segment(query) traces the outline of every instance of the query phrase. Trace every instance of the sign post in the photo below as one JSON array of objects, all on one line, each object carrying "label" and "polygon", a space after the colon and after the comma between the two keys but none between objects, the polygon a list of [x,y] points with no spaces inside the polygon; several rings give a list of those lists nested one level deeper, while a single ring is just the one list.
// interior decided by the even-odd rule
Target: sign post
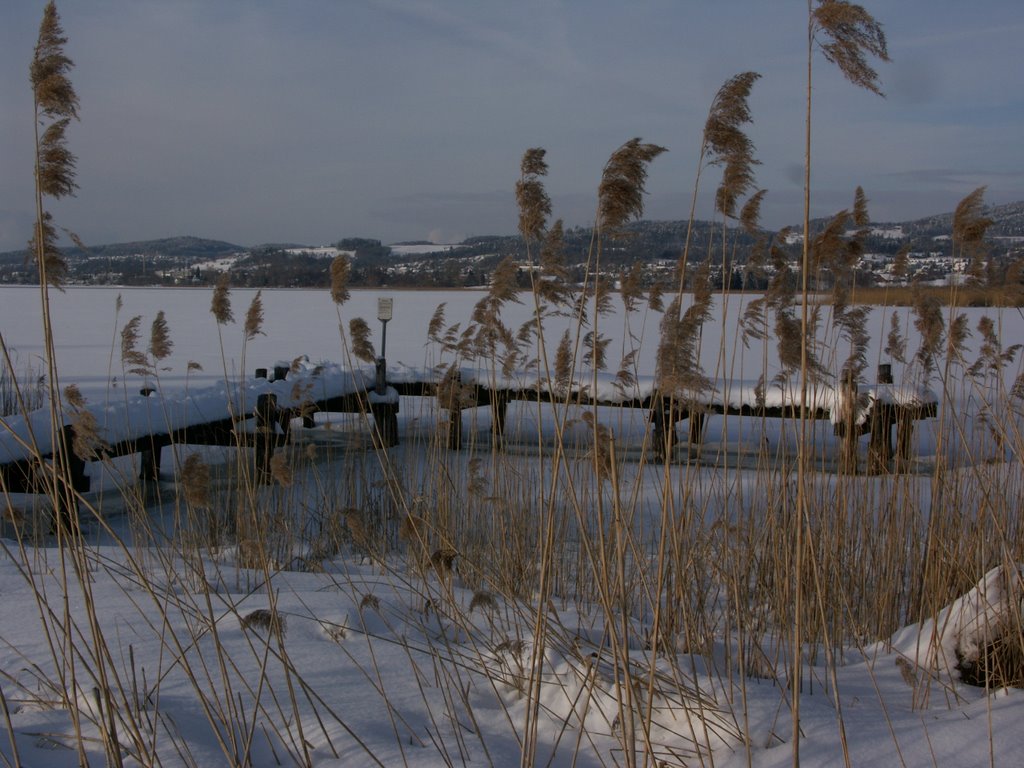
[{"label": "sign post", "polygon": [[380,355],[377,360],[376,373],[376,391],[378,395],[385,395],[387,390],[386,375],[386,333],[387,323],[393,318],[393,298],[378,298],[377,307],[377,316],[382,325],[382,331]]}]

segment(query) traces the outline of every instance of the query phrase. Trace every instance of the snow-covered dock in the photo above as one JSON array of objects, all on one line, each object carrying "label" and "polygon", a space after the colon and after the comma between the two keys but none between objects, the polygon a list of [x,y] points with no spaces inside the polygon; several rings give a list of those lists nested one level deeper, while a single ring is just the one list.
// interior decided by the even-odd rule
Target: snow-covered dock
[{"label": "snow-covered dock", "polygon": [[369,367],[352,370],[332,364],[297,364],[275,367],[272,377],[258,376],[241,382],[225,380],[212,387],[163,392],[156,386],[136,395],[112,391],[107,402],[64,406],[64,428],[54,437],[47,408],[0,423],[0,480],[7,491],[30,491],[37,466],[57,453],[66,456],[77,490],[89,489],[83,463],[107,457],[141,454],[143,477],[158,476],[161,448],[173,444],[251,446],[268,459],[275,447],[288,441],[295,420],[312,427],[314,412],[371,413],[377,445],[394,445],[399,441],[397,418],[400,397],[436,397],[439,406],[449,412],[449,448],[461,447],[461,413],[467,409],[490,407],[494,433],[503,435],[507,403],[517,400],[638,408],[648,412],[654,433],[652,445],[659,456],[670,455],[679,421],[689,420],[689,441],[698,442],[706,414],[730,414],[771,418],[799,417],[803,398],[808,418],[830,420],[855,448],[856,437],[871,432],[870,462],[876,470],[885,468],[893,457],[892,426],[897,426],[897,456],[906,457],[913,422],[936,415],[937,396],[928,389],[890,384],[861,385],[853,395],[821,383],[810,384],[804,394],[798,381],[765,385],[748,381],[717,381],[698,393],[673,397],[659,390],[654,376],[638,376],[629,383],[606,373],[584,373],[559,383],[533,372],[504,372],[476,367],[448,368],[417,368],[399,364],[382,371]]}]

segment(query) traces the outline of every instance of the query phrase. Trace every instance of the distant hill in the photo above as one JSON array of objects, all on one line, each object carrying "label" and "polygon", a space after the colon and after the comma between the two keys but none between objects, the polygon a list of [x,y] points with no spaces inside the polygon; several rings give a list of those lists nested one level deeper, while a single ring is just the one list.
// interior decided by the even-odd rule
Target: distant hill
[{"label": "distant hill", "polygon": [[[301,251],[306,245],[277,243],[248,247],[223,241],[185,236],[66,249],[72,283],[140,285],[203,285],[213,283],[224,270],[230,273],[233,286],[320,286],[329,284],[329,261]],[[439,246],[433,252],[423,240],[389,246],[370,238],[346,237],[331,245],[352,255],[352,286],[385,285],[419,287],[473,286],[486,284],[495,266],[505,257],[526,258],[525,244],[517,234],[469,237],[461,243]],[[615,275],[639,261],[662,270],[670,270],[683,251],[688,225],[687,221],[641,221],[630,224],[617,238],[605,240],[601,255],[601,269]],[[904,246],[926,257],[951,256],[948,238],[952,228],[952,212],[907,221],[873,223],[864,247],[882,265]],[[985,213],[993,220],[987,236],[994,243],[993,256],[1005,264],[1024,256],[1024,201],[989,207]],[[721,222],[694,221],[689,246],[689,260],[699,263],[710,255],[714,263],[721,257]],[[564,232],[564,253],[571,280],[581,280],[592,244],[592,229],[574,226]],[[25,263],[25,250],[0,253],[0,283],[31,283],[36,280],[34,267]],[[728,236],[732,264],[743,265],[755,240],[741,229],[730,228]],[[827,219],[812,220],[812,232],[825,226]]]},{"label": "distant hill", "polygon": [[[870,225],[875,229],[884,230],[901,229],[907,237],[926,237],[930,238],[948,236],[952,229],[954,213],[949,212],[901,222],[874,222]],[[1024,200],[1006,204],[988,207],[984,214],[993,221],[987,232],[987,238],[1024,237]],[[823,228],[829,219],[823,218],[811,221],[812,230]]]},{"label": "distant hill", "polygon": [[[114,259],[139,256],[181,258],[211,259],[244,252],[246,247],[222,241],[204,239],[192,236],[181,236],[153,240],[89,246],[84,251],[76,247],[63,248],[64,253],[71,259],[95,257],[106,259]],[[11,264],[23,262],[27,254],[25,250],[0,253],[0,263]]]},{"label": "distant hill", "polygon": [[180,236],[170,238],[95,246],[91,246],[84,252],[76,248],[68,249],[68,256],[75,257],[91,256],[107,258],[141,255],[180,258],[192,258],[210,259],[246,251],[246,247],[222,241],[205,239],[191,236]]}]

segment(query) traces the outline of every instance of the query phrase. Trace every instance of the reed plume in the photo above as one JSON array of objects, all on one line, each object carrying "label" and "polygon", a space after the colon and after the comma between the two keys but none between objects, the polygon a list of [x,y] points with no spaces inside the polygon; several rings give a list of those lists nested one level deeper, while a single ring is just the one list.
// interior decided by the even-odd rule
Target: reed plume
[{"label": "reed plume", "polygon": [[510,256],[503,259],[498,265],[493,272],[488,295],[489,307],[495,311],[499,310],[504,304],[510,302],[519,303],[517,296],[519,291],[517,281],[518,265],[515,259]]},{"label": "reed plume", "polygon": [[920,336],[920,345],[914,359],[920,364],[926,381],[935,368],[937,356],[945,336],[945,323],[942,313],[942,306],[938,298],[921,290],[915,286],[914,295],[913,312],[915,316],[914,326]]},{"label": "reed plume", "polygon": [[1017,354],[1023,346],[1019,343],[1015,344],[1004,350],[997,333],[994,321],[989,316],[985,315],[980,318],[976,328],[981,338],[978,355],[976,360],[967,371],[968,375],[975,376],[983,373],[998,374],[1007,366],[1012,364]]},{"label": "reed plume", "polygon": [[557,392],[560,397],[564,397],[568,392],[572,382],[572,365],[573,361],[572,340],[569,330],[567,328],[563,334],[556,349],[554,364],[554,381]]},{"label": "reed plume", "polygon": [[884,95],[880,87],[878,72],[868,63],[871,56],[885,62],[889,61],[886,39],[882,26],[862,6],[842,0],[821,0],[811,14],[811,34],[817,42],[826,60],[836,65],[848,81],[878,95]]},{"label": "reed plume", "polygon": [[637,310],[640,302],[643,298],[642,284],[643,268],[641,261],[635,261],[628,271],[624,269],[620,275],[620,297],[627,312],[633,312]]},{"label": "reed plume", "polygon": [[333,302],[338,305],[344,304],[350,297],[348,286],[348,282],[350,277],[351,265],[349,258],[345,254],[340,254],[332,260],[330,268],[330,277],[331,279],[330,290],[331,297]]},{"label": "reed plume", "polygon": [[77,187],[75,180],[76,157],[67,149],[66,130],[71,120],[78,118],[78,98],[68,75],[74,63],[64,54],[65,37],[55,5],[52,0],[45,7],[30,69],[30,81],[33,92],[35,119],[35,143],[36,215],[35,232],[29,244],[30,253],[36,260],[42,283],[60,287],[66,278],[68,265],[56,244],[56,234],[50,214],[43,209],[42,197],[60,198],[73,195]]},{"label": "reed plume", "polygon": [[258,291],[256,295],[253,299],[247,311],[244,326],[245,337],[247,341],[251,341],[258,335],[263,334],[262,327],[264,319],[264,313],[262,301],[262,291]]},{"label": "reed plume", "polygon": [[156,318],[152,321],[149,347],[149,351],[154,361],[158,362],[170,356],[173,347],[173,343],[170,337],[169,328],[165,318],[165,312],[162,310],[157,313]]},{"label": "reed plume", "polygon": [[441,302],[434,312],[428,324],[427,333],[428,339],[433,342],[444,345],[444,340],[440,335],[444,327],[446,302]]},{"label": "reed plume", "polygon": [[492,275],[488,292],[474,307],[472,318],[474,326],[470,346],[472,356],[482,356],[492,358],[496,356],[499,345],[504,348],[503,368],[514,367],[519,345],[514,334],[501,320],[501,308],[508,302],[520,303],[518,297],[518,265],[514,257],[508,256],[499,263]]},{"label": "reed plume", "polygon": [[210,506],[211,475],[209,467],[198,453],[190,453],[186,458],[183,464],[181,474],[181,482],[185,500],[188,505],[194,508],[206,508]]},{"label": "reed plume", "polygon": [[754,184],[753,168],[758,162],[754,157],[754,145],[740,126],[753,121],[748,101],[753,84],[761,77],[757,72],[744,72],[729,79],[718,91],[710,109],[705,125],[703,137],[709,164],[723,166],[722,180],[716,192],[716,209],[728,218],[736,218],[736,207],[738,200],[750,191]]},{"label": "reed plume", "polygon": [[752,114],[747,102],[754,83],[760,78],[759,73],[748,71],[733,76],[721,86],[712,102],[705,124],[703,137],[711,163],[722,163],[732,154],[745,152],[751,145],[749,140],[743,133],[739,126],[752,121]]},{"label": "reed plume", "polygon": [[563,222],[558,218],[546,232],[541,249],[539,262],[540,270],[540,277],[536,284],[536,289],[541,300],[557,307],[566,307],[572,303],[573,296],[569,271],[565,262],[565,247]]},{"label": "reed plume", "polygon": [[[832,272],[833,282],[832,294],[833,312],[833,321],[840,331],[840,336],[850,343],[850,353],[842,365],[840,375],[843,382],[858,382],[867,366],[867,352],[870,339],[866,327],[869,310],[867,306],[851,306],[850,302],[856,279],[856,268],[864,251],[863,243],[868,233],[869,216],[866,196],[862,188],[857,186],[852,213],[842,212],[833,218],[823,235],[816,238],[813,248],[816,262],[825,261]],[[844,236],[843,231],[850,220],[857,228],[850,236]],[[823,257],[816,256],[819,248],[824,252]]]},{"label": "reed plume", "polygon": [[551,201],[544,188],[541,178],[547,175],[548,167],[544,158],[547,151],[542,148],[530,148],[524,153],[521,163],[521,176],[515,187],[515,192],[519,213],[519,230],[525,241],[539,241],[543,236],[547,219],[551,212]]},{"label": "reed plume", "polygon": [[950,318],[947,333],[947,363],[962,362],[967,341],[972,334],[969,324],[969,319],[966,314],[960,313]]},{"label": "reed plume", "polygon": [[219,326],[234,322],[234,318],[231,306],[229,284],[230,277],[228,273],[224,272],[218,278],[212,297],[210,310]]},{"label": "reed plume", "polygon": [[[764,198],[767,194],[767,190],[762,189],[757,191],[747,199],[742,208],[739,217],[739,223],[746,233],[756,237],[760,231],[760,221],[761,209]],[[760,250],[754,247],[752,254]]]},{"label": "reed plume", "polygon": [[960,254],[969,257],[968,274],[971,285],[979,285],[984,272],[985,244],[985,234],[994,221],[984,215],[984,205],[983,198],[986,187],[982,186],[974,190],[959,202],[954,212],[952,230],[954,247]]},{"label": "reed plume", "polygon": [[582,357],[583,363],[595,371],[604,370],[607,366],[607,349],[612,339],[592,330],[587,332],[584,337],[583,344],[585,350]]},{"label": "reed plume", "polygon": [[64,400],[71,409],[71,417],[70,422],[73,434],[72,449],[75,455],[83,461],[90,461],[98,458],[103,450],[108,447],[106,443],[101,437],[99,427],[94,413],[87,408],[87,402],[76,384],[72,384],[64,387]]},{"label": "reed plume", "polygon": [[704,323],[711,318],[712,297],[710,279],[710,264],[705,260],[698,270],[692,282],[693,300],[690,306],[683,312],[679,296],[675,297],[662,318],[655,374],[659,389],[663,394],[684,400],[693,398],[697,393],[710,387],[710,382],[705,376],[699,360],[700,334]]},{"label": "reed plume", "polygon": [[270,464],[270,472],[272,477],[283,487],[290,487],[294,481],[293,471],[292,467],[284,453],[276,453],[271,457]]},{"label": "reed plume", "polygon": [[358,317],[350,320],[349,326],[349,330],[352,342],[352,354],[358,360],[365,363],[373,364],[376,359],[375,349],[370,339],[371,333],[370,327],[364,319]]},{"label": "reed plume", "polygon": [[48,212],[43,212],[38,221],[33,235],[28,244],[28,251],[29,257],[35,260],[41,276],[45,275],[45,283],[59,289],[65,284],[69,270],[68,265],[63,253],[57,246],[57,233],[52,221],[52,215]]},{"label": "reed plume", "polygon": [[141,336],[140,328],[142,319],[140,314],[130,319],[123,328],[121,332],[121,356],[122,364],[129,372],[144,376],[149,375],[150,371],[150,362],[144,353],[138,350],[136,346]]},{"label": "reed plume", "polygon": [[634,138],[623,144],[611,155],[604,168],[598,190],[598,230],[613,234],[632,219],[643,217],[643,197],[648,173],[647,166],[654,158],[668,150],[655,144],[645,143],[639,138]]},{"label": "reed plume", "polygon": [[890,327],[887,337],[885,349],[885,354],[895,361],[902,363],[906,363],[907,340],[905,336],[902,332],[901,323],[898,314],[892,313],[890,320]]},{"label": "reed plume", "polygon": [[892,264],[892,274],[897,277],[901,278],[905,278],[909,271],[909,264],[910,244],[908,243],[900,248],[894,257]]}]

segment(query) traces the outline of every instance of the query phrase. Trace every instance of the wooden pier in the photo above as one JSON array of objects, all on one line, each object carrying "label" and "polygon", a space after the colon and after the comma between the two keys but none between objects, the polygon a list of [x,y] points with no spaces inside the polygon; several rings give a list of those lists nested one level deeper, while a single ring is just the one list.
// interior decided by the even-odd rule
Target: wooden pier
[{"label": "wooden pier", "polygon": [[[66,462],[75,491],[89,491],[86,461],[139,454],[141,479],[152,480],[160,477],[162,449],[173,444],[232,446],[254,450],[259,473],[269,476],[269,462],[275,450],[290,441],[293,421],[301,419],[304,427],[312,427],[315,412],[371,414],[374,445],[384,448],[399,444],[398,415],[401,397],[432,397],[448,412],[448,448],[462,448],[462,417],[465,410],[490,407],[492,430],[499,446],[504,439],[508,405],[514,401],[642,409],[651,423],[653,456],[661,460],[671,457],[678,441],[676,424],[688,420],[688,444],[699,446],[707,417],[712,414],[798,419],[801,411],[799,387],[790,386],[764,391],[754,382],[731,382],[726,391],[716,388],[695,398],[675,398],[658,391],[653,377],[640,377],[629,389],[619,387],[609,375],[583,375],[564,387],[551,387],[534,373],[499,374],[477,369],[446,370],[398,366],[383,371],[379,368],[348,371],[330,365],[291,370],[283,366],[257,370],[257,376],[243,383],[174,394],[147,389],[118,403],[88,407],[100,432],[93,456],[81,457],[72,450],[76,435],[72,411],[53,446],[46,412],[6,419],[0,427],[0,492],[37,492],[41,467],[56,455]],[[884,378],[879,384],[837,390],[819,384],[808,389],[806,415],[814,420],[829,419],[843,440],[840,471],[857,473],[857,438],[870,432],[867,472],[897,471],[909,461],[914,422],[936,416],[937,398],[927,390],[898,388]]]}]

